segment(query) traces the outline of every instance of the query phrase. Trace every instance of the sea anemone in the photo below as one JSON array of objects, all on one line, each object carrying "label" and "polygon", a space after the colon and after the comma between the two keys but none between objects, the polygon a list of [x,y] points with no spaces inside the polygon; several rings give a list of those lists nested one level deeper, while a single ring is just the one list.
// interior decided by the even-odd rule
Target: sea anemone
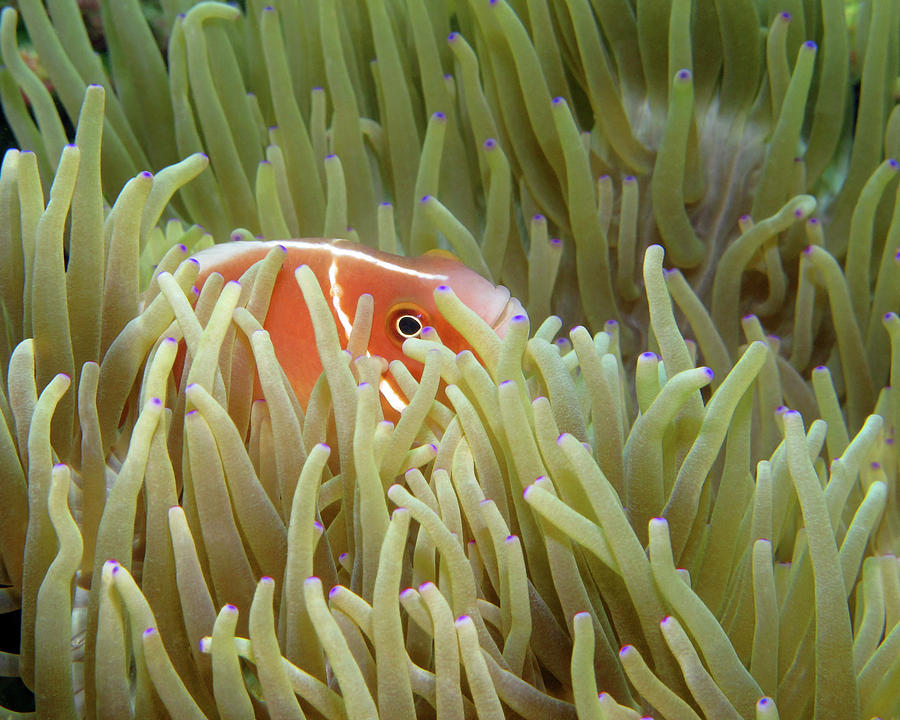
[{"label": "sea anemone", "polygon": [[[0,670],[31,688],[39,718],[664,718],[884,718],[900,716],[900,516],[896,430],[900,423],[900,204],[896,199],[900,120],[893,101],[900,49],[900,11],[888,0],[861,3],[851,37],[842,2],[505,0],[246,3],[246,11],[217,2],[163,1],[171,33],[164,59],[136,0],[101,2],[108,63],[93,52],[73,0],[18,1],[56,99],[22,61],[16,45],[17,11],[5,9],[0,24],[0,101],[22,149],[8,151],[0,169],[0,416],[0,610],[21,610],[21,648],[0,656]],[[198,294],[192,253],[215,242],[254,237],[342,237],[408,255],[444,247],[522,299],[529,313],[514,317],[502,339],[449,292],[441,307],[473,349],[455,355],[433,337],[405,341],[404,351],[425,364],[421,378],[340,346],[320,286],[302,269],[297,273],[325,371],[303,408],[286,381],[263,323],[279,256],[275,249],[237,284],[208,281]],[[410,402],[396,425],[383,421],[376,381],[388,371]],[[371,327],[371,304],[361,301],[353,328]],[[55,100],[75,129],[70,139]],[[265,399],[251,400],[256,376]]]}]

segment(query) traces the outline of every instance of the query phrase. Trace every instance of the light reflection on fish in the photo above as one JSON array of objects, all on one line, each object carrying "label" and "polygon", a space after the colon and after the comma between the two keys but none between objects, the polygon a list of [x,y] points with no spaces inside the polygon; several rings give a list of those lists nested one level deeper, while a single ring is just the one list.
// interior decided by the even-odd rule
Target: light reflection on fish
[{"label": "light reflection on fish", "polygon": [[[441,285],[448,285],[459,298],[502,336],[511,317],[523,311],[520,304],[504,286],[495,286],[448,253],[437,251],[418,257],[397,256],[345,240],[304,239],[280,241],[238,241],[216,245],[194,256],[201,266],[196,286],[201,287],[211,273],[220,273],[226,281],[238,279],[252,265],[265,257],[270,249],[279,245],[285,248],[286,256],[275,282],[264,327],[269,333],[277,356],[301,404],[305,406],[322,368],[316,349],[312,323],[294,273],[296,267],[306,264],[313,270],[331,307],[342,346],[346,346],[358,299],[368,292],[374,298],[374,316],[368,352],[372,355],[403,362],[418,379],[423,365],[403,354],[401,347],[406,338],[418,337],[425,326],[433,327],[444,344],[456,352],[469,348],[465,340],[441,315],[434,302],[434,290]],[[395,416],[406,404],[387,375],[380,386],[386,415]]]}]

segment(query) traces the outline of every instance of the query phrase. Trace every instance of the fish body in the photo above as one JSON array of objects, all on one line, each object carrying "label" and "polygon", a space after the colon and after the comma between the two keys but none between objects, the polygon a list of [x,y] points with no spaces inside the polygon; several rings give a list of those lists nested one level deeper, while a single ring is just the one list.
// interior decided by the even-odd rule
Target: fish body
[{"label": "fish body", "polygon": [[[238,241],[216,245],[194,256],[200,266],[196,287],[200,288],[212,273],[220,273],[226,281],[237,280],[255,263],[263,259],[273,247],[283,246],[285,257],[274,284],[267,314],[263,325],[270,335],[276,354],[299,401],[305,406],[322,367],[316,348],[312,322],[294,273],[303,264],[312,269],[331,308],[342,346],[346,346],[359,297],[367,292],[373,296],[374,313],[368,353],[390,361],[401,360],[417,378],[421,375],[422,364],[403,354],[402,344],[408,337],[418,337],[423,327],[432,326],[444,344],[456,352],[469,348],[467,342],[440,314],[434,300],[434,291],[438,286],[448,285],[458,297],[502,336],[509,319],[523,309],[504,286],[496,286],[447,253],[439,252],[417,257],[398,256],[344,240],[301,239],[274,242]],[[386,414],[393,417],[406,404],[386,380],[381,387]]]}]

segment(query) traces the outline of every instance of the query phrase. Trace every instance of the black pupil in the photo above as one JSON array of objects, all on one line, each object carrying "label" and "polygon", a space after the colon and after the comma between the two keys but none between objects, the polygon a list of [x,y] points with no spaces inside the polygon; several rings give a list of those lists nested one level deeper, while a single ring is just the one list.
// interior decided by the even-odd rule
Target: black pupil
[{"label": "black pupil", "polygon": [[397,322],[397,329],[403,336],[408,337],[416,335],[421,329],[421,322],[413,316],[409,315],[402,315]]}]

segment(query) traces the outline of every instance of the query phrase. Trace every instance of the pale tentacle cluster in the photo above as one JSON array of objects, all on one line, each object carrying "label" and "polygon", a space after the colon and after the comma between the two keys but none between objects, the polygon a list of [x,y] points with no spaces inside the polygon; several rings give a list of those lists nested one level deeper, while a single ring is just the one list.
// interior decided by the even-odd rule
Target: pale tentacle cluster
[{"label": "pale tentacle cluster", "polygon": [[[14,11],[2,15],[0,98],[25,151],[8,151],[0,173],[0,287],[5,335],[0,341],[0,547],[3,611],[22,608],[22,650],[0,656],[2,673],[23,678],[42,717],[300,718],[874,718],[900,712],[900,511],[895,430],[900,424],[899,226],[891,205],[899,124],[885,92],[896,74],[900,16],[889,2],[874,2],[863,14],[854,44],[862,75],[853,150],[844,148],[848,38],[839,1],[822,0],[820,17],[745,0],[712,3],[544,2],[400,2],[250,4],[246,16],[221,3],[167,2],[173,23],[166,70],[130,0],[105,4],[112,78],[85,47],[66,0],[48,2],[54,25],[36,0],[19,0],[33,41],[77,130],[71,145],[44,89],[16,61]],[[325,371],[305,409],[298,406],[261,324],[281,256],[276,248],[237,283],[210,280],[197,295],[191,254],[239,226],[238,234],[350,236],[415,253],[446,242],[467,262],[526,297],[531,317],[517,317],[502,341],[451,294],[439,294],[440,309],[477,352],[452,355],[433,334],[405,343],[405,351],[426,364],[422,379],[363,354],[373,306],[361,299],[348,347],[342,348],[318,283],[302,268],[296,278],[310,310]],[[377,386],[388,371],[411,402],[395,426],[382,420]],[[766,47],[740,41],[762,6],[768,8]],[[565,333],[551,309],[586,321]],[[180,342],[188,349],[181,377],[171,377]],[[252,401],[255,371],[266,399]]]}]

